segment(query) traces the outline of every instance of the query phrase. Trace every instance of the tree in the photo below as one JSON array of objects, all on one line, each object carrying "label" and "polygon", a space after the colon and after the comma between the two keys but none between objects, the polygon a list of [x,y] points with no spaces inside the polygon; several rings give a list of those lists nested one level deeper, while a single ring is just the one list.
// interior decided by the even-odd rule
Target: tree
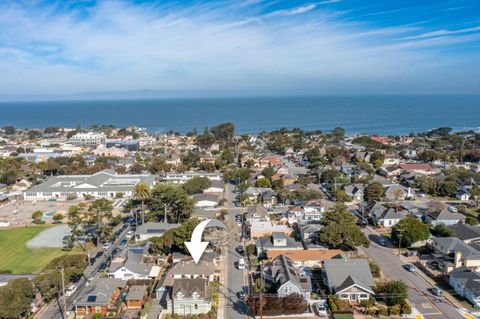
[{"label": "tree", "polygon": [[402,247],[410,247],[414,243],[420,241],[427,240],[430,234],[429,230],[429,226],[425,224],[421,221],[412,215],[408,215],[408,216],[399,221],[392,229],[392,239],[398,243],[399,241]]},{"label": "tree", "polygon": [[441,223],[437,225],[432,229],[432,234],[439,237],[453,237],[455,236],[455,232],[449,229],[448,228],[445,224]]},{"label": "tree", "polygon": [[0,318],[4,319],[27,318],[31,311],[31,303],[35,295],[35,290],[29,279],[25,278],[18,278],[20,279],[15,279],[9,282],[6,286],[0,287]]},{"label": "tree", "polygon": [[366,201],[380,201],[384,193],[384,189],[382,185],[378,182],[373,182],[366,187],[365,196]]},{"label": "tree", "polygon": [[92,223],[96,224],[96,231],[98,242],[103,242],[108,240],[111,235],[112,228],[109,223],[109,222],[112,217],[112,212],[113,208],[112,204],[109,200],[101,198],[103,199],[98,199],[93,202],[88,211],[89,215],[89,219]]},{"label": "tree", "polygon": [[209,188],[211,184],[211,181],[206,177],[198,177],[198,176],[192,178],[183,184],[183,187],[188,194],[190,195],[202,193],[205,189]]},{"label": "tree", "polygon": [[186,192],[182,186],[163,184],[156,184],[150,193],[151,195],[146,204],[150,211],[152,216],[158,220],[162,220],[165,222],[174,222],[172,221],[180,222],[189,218],[190,214],[193,209],[193,201],[188,196]]},{"label": "tree", "polygon": [[400,281],[389,281],[384,284],[379,285],[376,289],[377,297],[383,300],[385,304],[389,306],[400,305],[406,302],[407,296],[407,288],[404,282]]},{"label": "tree", "polygon": [[34,223],[38,223],[42,217],[43,216],[43,212],[39,210],[38,210],[33,213],[32,214],[32,218]]},{"label": "tree", "polygon": [[57,213],[53,215],[53,219],[54,223],[60,223],[63,219],[64,217],[62,213]]},{"label": "tree", "polygon": [[141,204],[141,210],[142,214],[141,216],[142,220],[142,224],[144,224],[145,220],[145,203],[150,197],[150,191],[148,186],[144,183],[137,183],[134,188],[134,192],[133,196],[135,200],[139,201]]},{"label": "tree", "polygon": [[256,187],[271,187],[271,183],[269,179],[265,177],[264,178],[260,178],[260,179],[256,181]]},{"label": "tree", "polygon": [[374,167],[376,169],[380,168],[383,163],[384,163],[385,155],[379,151],[375,151],[372,155],[371,154],[370,161]]},{"label": "tree", "polygon": [[471,216],[467,216],[465,222],[467,224],[474,226],[478,225],[479,222],[478,221],[475,217]]},{"label": "tree", "polygon": [[369,241],[356,223],[355,218],[352,214],[348,212],[346,206],[341,203],[338,203],[333,210],[326,212],[321,222],[325,225],[320,231],[320,240],[333,248],[343,248],[352,249],[358,246],[368,247]]},{"label": "tree", "polygon": [[16,133],[16,130],[14,126],[6,126],[2,128],[5,134],[8,135],[12,135]]},{"label": "tree", "polygon": [[189,253],[184,243],[185,241],[189,241],[192,233],[199,221],[195,219],[190,219],[185,221],[178,227],[167,230],[162,236],[158,237],[153,237],[148,240],[152,243],[152,252],[155,253],[167,254],[172,252],[176,252]]},{"label": "tree", "polygon": [[476,185],[471,188],[470,193],[472,196],[476,207],[478,207],[480,203],[480,187]]},{"label": "tree", "polygon": [[227,123],[223,123],[213,127],[210,130],[211,132],[214,136],[217,141],[220,141],[226,144],[231,144],[234,136],[234,124],[229,122]]},{"label": "tree", "polygon": [[84,246],[76,240],[80,237],[82,237],[85,235],[86,223],[83,218],[83,211],[85,208],[85,204],[80,204],[78,205],[70,206],[68,209],[68,221],[67,223],[70,229],[70,239],[72,243],[77,242],[82,249],[86,250],[86,246]]}]

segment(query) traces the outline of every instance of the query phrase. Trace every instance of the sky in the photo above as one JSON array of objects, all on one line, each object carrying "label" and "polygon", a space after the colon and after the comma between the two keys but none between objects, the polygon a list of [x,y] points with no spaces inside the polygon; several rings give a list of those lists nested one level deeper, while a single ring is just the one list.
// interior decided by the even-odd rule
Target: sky
[{"label": "sky", "polygon": [[0,95],[65,95],[86,92],[129,92],[138,90],[223,91],[239,95],[260,92],[270,94],[397,94],[480,93],[480,0],[325,0],[315,1],[283,0],[154,1],[69,1],[1,0],[0,5]]}]

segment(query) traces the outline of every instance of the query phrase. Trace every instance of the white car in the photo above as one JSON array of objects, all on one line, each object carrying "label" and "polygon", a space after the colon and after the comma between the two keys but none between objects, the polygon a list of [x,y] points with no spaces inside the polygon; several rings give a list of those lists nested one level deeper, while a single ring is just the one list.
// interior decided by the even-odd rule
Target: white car
[{"label": "white car", "polygon": [[324,300],[320,300],[315,304],[317,312],[319,316],[328,316],[328,314],[326,306],[326,301]]},{"label": "white car", "polygon": [[126,237],[127,240],[131,240],[129,239],[133,238],[134,232],[131,230],[127,232],[125,237]]},{"label": "white car", "polygon": [[112,243],[110,242],[106,242],[105,244],[104,242],[103,248],[102,246],[103,251],[107,251],[112,245]]},{"label": "white car", "polygon": [[69,296],[73,295],[73,294],[77,289],[78,288],[74,285],[70,285],[65,291],[65,296]]},{"label": "white car", "polygon": [[93,280],[95,278],[92,277],[90,278],[86,281],[85,286],[89,286]]}]

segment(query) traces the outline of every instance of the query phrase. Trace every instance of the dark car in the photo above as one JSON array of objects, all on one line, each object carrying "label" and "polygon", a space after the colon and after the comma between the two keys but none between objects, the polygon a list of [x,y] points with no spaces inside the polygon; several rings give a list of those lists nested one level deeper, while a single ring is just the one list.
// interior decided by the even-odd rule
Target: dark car
[{"label": "dark car", "polygon": [[361,227],[365,227],[368,226],[368,221],[365,219],[358,219],[357,221],[357,225]]},{"label": "dark car", "polygon": [[123,247],[127,245],[128,241],[127,239],[122,239],[119,244],[122,248]]},{"label": "dark car", "polygon": [[245,253],[244,248],[242,246],[238,246],[238,248],[237,246],[235,250],[238,251],[236,252],[242,255]]},{"label": "dark car", "polygon": [[237,293],[238,297],[240,300],[244,300],[246,298],[246,294],[245,291],[241,290],[243,291],[240,291]]},{"label": "dark car", "polygon": [[99,258],[99,257],[103,256],[104,252],[103,254],[103,251],[101,251],[97,252],[97,253],[95,257],[95,258]]},{"label": "dark car", "polygon": [[107,266],[107,264],[108,263],[104,262],[102,263],[101,263],[98,269],[98,272],[102,272],[106,270]]}]

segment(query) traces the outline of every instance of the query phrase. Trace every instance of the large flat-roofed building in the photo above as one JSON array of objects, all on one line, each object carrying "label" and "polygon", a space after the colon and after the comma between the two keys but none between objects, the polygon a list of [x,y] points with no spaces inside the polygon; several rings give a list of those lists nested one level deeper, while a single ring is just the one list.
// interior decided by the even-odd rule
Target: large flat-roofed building
[{"label": "large flat-roofed building", "polygon": [[74,144],[72,145],[79,146],[96,147],[100,145],[105,145],[106,141],[106,137],[104,133],[86,132],[88,133],[78,133],[73,136],[69,139],[69,143]]},{"label": "large flat-roofed building", "polygon": [[202,177],[207,178],[212,181],[219,181],[223,180],[223,175],[220,173],[195,172],[194,172],[187,172],[183,173],[168,173],[163,176],[162,177],[162,181],[169,183],[182,184],[195,177]]},{"label": "large flat-roofed building", "polygon": [[85,195],[93,196],[95,198],[114,198],[119,194],[126,196],[132,196],[135,185],[143,183],[150,187],[155,184],[155,176],[150,174],[118,174],[112,170],[104,170],[91,175],[68,175],[53,177],[44,182],[29,189],[24,192],[24,200],[48,200],[52,198],[62,200],[72,197],[82,198]]}]

